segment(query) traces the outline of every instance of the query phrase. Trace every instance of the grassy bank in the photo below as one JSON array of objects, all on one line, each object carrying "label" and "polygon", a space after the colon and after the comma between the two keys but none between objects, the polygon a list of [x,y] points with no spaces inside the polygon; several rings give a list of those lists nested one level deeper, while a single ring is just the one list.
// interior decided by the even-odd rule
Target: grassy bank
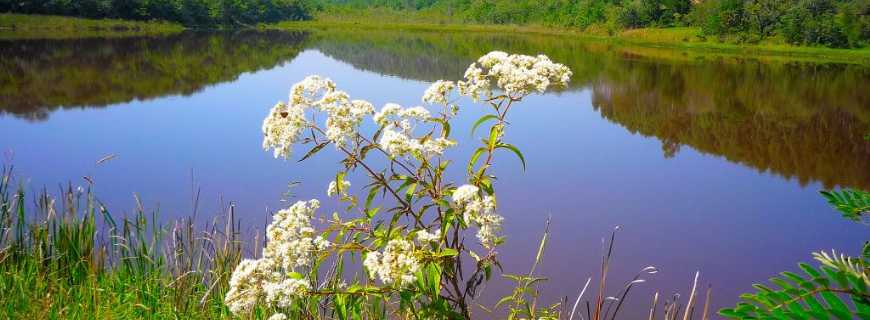
[{"label": "grassy bank", "polygon": [[738,43],[732,39],[707,38],[699,37],[699,29],[693,27],[671,28],[649,28],[626,30],[611,34],[605,30],[592,28],[587,31],[539,25],[496,25],[464,24],[445,18],[429,17],[424,13],[418,15],[394,16],[388,14],[384,17],[378,18],[379,14],[367,13],[358,17],[334,16],[319,16],[313,21],[296,21],[262,25],[261,28],[290,30],[307,29],[382,29],[415,31],[516,33],[568,36],[572,37],[637,47],[679,49],[706,55],[719,55],[781,60],[796,60],[818,62],[848,63],[870,65],[870,48],[852,49],[837,49],[822,47],[793,46],[775,39],[754,44]]},{"label": "grassy bank", "polygon": [[26,39],[31,38],[54,39],[93,37],[116,37],[146,35],[164,35],[182,31],[185,28],[178,24],[160,21],[150,21],[146,22],[109,19],[88,19],[58,16],[11,14],[0,14],[0,39]]},{"label": "grassy bank", "polygon": [[[56,196],[45,190],[28,195],[22,187],[17,187],[9,168],[4,166],[0,180],[0,293],[0,319],[128,319],[139,318],[162,319],[208,319],[227,318],[229,313],[223,302],[232,268],[241,260],[242,248],[233,223],[210,224],[202,228],[187,218],[163,226],[157,222],[157,212],[148,212],[140,205],[131,217],[109,212],[87,187],[65,186]],[[225,216],[226,221],[233,221],[233,212],[230,206]]]}]

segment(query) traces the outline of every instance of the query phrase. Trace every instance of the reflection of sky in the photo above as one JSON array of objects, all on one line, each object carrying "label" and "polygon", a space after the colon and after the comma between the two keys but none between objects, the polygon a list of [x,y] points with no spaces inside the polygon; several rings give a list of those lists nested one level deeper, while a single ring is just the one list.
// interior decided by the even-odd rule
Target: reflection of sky
[{"label": "reflection of sky", "polygon": [[[532,97],[512,110],[507,140],[523,150],[529,167],[525,173],[512,153],[497,154],[497,189],[508,241],[500,254],[507,273],[522,273],[531,264],[547,215],[552,216],[552,236],[541,272],[551,278],[545,289],[545,302],[576,295],[588,276],[597,275],[601,239],[616,225],[624,226],[617,239],[612,289],[646,265],[655,265],[662,271],[635,293],[624,316],[643,315],[653,287],[662,289],[665,296],[676,291],[687,292],[694,270],[701,270],[703,283],[712,283],[716,308],[735,303],[738,293],[782,270],[796,269],[796,262],[809,260],[810,251],[834,248],[854,253],[868,235],[866,227],[845,221],[818,197],[819,184],[801,187],[796,183],[684,147],[674,158],[664,159],[659,140],[635,135],[604,119],[591,107],[589,91]],[[260,123],[274,102],[285,99],[290,86],[310,73],[331,77],[354,98],[367,99],[379,107],[388,101],[415,106],[427,84],[363,72],[314,51],[305,51],[294,60],[276,69],[240,76],[238,81],[212,86],[188,97],[168,97],[98,109],[55,111],[46,122],[29,122],[7,116],[0,119],[0,149],[12,150],[18,176],[31,179],[26,186],[31,190],[67,181],[84,185],[83,176],[93,176],[99,198],[116,212],[129,212],[134,206],[133,193],[139,193],[147,207],[160,207],[163,217],[184,217],[191,210],[191,171],[202,190],[201,215],[217,211],[219,195],[236,202],[243,225],[261,229],[267,221],[267,209],[277,207],[289,181],[303,181],[294,191],[299,199],[325,198],[326,183],[333,178],[339,157],[330,147],[304,163],[277,160],[261,149]],[[470,124],[483,113],[481,107],[465,105],[453,131],[461,146],[455,151],[454,180],[459,180],[471,150]],[[483,303],[491,305],[506,287],[499,279],[491,284]],[[94,161],[110,153],[119,157],[97,167]],[[359,176],[352,178],[356,189],[363,184]],[[308,147],[296,147],[296,160]],[[323,213],[334,208],[326,204]]]}]

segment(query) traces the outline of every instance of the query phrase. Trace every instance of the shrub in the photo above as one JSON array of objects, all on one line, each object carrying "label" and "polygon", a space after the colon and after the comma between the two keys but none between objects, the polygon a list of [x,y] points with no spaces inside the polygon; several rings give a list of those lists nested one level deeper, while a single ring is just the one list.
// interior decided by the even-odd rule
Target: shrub
[{"label": "shrub", "polygon": [[[566,85],[572,73],[564,65],[553,63],[545,56],[510,55],[495,51],[482,57],[468,68],[463,81],[437,81],[423,94],[422,101],[441,110],[436,114],[421,106],[409,108],[387,103],[378,113],[370,102],[353,100],[330,80],[316,76],[309,76],[292,87],[289,102],[276,104],[263,123],[263,146],[280,158],[289,158],[295,144],[314,146],[301,158],[307,159],[330,145],[346,157],[326,189],[327,195],[347,210],[324,219],[328,225],[318,233],[312,223],[320,204],[319,200],[300,201],[288,208],[277,212],[267,230],[267,244],[260,259],[243,260],[233,273],[225,302],[234,313],[242,315],[264,309],[278,317],[298,318],[321,314],[323,303],[341,319],[382,318],[387,305],[398,304],[397,317],[428,318],[470,318],[470,301],[499,264],[495,248],[505,240],[499,233],[502,218],[497,212],[497,201],[491,168],[496,151],[501,150],[514,154],[526,165],[519,149],[503,140],[509,110],[530,94],[543,92],[552,86]],[[452,162],[443,153],[457,143],[451,139],[451,121],[459,110],[453,95],[457,93],[489,106],[492,112],[480,118],[472,127],[489,126],[487,137],[474,152],[466,167],[466,183],[458,184],[448,181],[444,175]],[[357,169],[366,175],[360,198],[354,194],[350,180]],[[378,127],[373,133],[366,133],[361,123],[370,118]],[[366,271],[363,275],[346,272],[359,260]],[[465,243],[466,235],[475,229],[476,243]],[[318,123],[316,114],[326,118]],[[463,268],[463,261],[474,264]]]}]

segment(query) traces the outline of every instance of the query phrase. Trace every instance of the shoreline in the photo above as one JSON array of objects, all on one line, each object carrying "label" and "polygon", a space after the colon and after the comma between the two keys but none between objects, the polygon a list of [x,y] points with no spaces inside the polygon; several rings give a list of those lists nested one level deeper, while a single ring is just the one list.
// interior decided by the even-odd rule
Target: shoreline
[{"label": "shoreline", "polygon": [[579,40],[598,41],[619,46],[645,47],[649,48],[683,50],[698,53],[733,57],[783,60],[794,60],[821,63],[843,63],[870,66],[870,47],[858,49],[841,49],[818,47],[795,46],[784,44],[763,44],[757,45],[721,43],[708,40],[704,41],[682,41],[697,28],[652,28],[628,30],[613,36],[598,34],[563,28],[535,26],[503,25],[479,25],[404,23],[389,23],[383,24],[357,21],[347,22],[313,20],[311,21],[290,21],[259,26],[259,29],[276,30],[304,30],[351,29],[441,32],[497,32],[570,37]]},{"label": "shoreline", "polygon": [[115,38],[135,36],[154,36],[167,35],[181,32],[188,29],[179,24],[162,21],[138,21],[114,19],[93,19],[48,15],[35,15],[0,13],[0,40],[52,39],[69,39],[102,37],[107,38]]},{"label": "shoreline", "polygon": [[[673,28],[650,28],[626,30],[614,35],[595,32],[586,32],[574,29],[533,25],[508,25],[462,24],[453,22],[435,23],[396,22],[378,23],[363,19],[339,19],[327,16],[322,16],[310,21],[288,21],[271,24],[261,24],[253,28],[240,28],[259,30],[340,30],[345,29],[444,32],[514,33],[518,34],[568,37],[583,41],[595,41],[617,46],[681,51],[694,55],[719,57],[795,61],[819,63],[840,63],[870,66],[870,47],[855,49],[838,49],[822,47],[795,46],[781,43],[738,44],[698,38],[698,28],[687,27]],[[0,40],[97,38],[112,38],[139,36],[157,36],[168,35],[196,29],[187,28],[179,24],[161,21],[137,21],[110,19],[91,19],[59,16],[12,14],[0,13]]]}]

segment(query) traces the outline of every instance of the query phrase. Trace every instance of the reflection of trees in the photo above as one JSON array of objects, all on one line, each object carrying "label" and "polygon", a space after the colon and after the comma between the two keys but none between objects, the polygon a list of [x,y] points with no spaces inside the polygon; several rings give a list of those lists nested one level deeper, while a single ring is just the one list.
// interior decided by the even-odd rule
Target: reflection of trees
[{"label": "reflection of trees", "polygon": [[622,48],[561,37],[468,33],[343,32],[317,32],[315,46],[329,56],[347,62],[360,69],[417,80],[456,79],[475,58],[491,50],[499,50],[529,54],[545,53],[555,61],[567,64],[575,72],[569,90],[592,88],[593,106],[607,119],[625,127],[630,131],[657,137],[662,143],[663,155],[673,157],[684,144],[703,152],[722,156],[731,161],[798,180],[803,184],[816,180],[828,187],[836,185],[870,189],[870,144],[861,137],[870,130],[870,69],[859,66],[757,61],[715,57],[687,57],[671,51],[648,48]]},{"label": "reflection of trees", "polygon": [[732,64],[719,62],[671,64],[640,59],[625,62],[618,66],[611,65],[592,86],[594,107],[606,118],[625,127],[630,131],[660,138],[665,156],[673,156],[681,145],[688,145],[702,152],[723,156],[729,160],[798,180],[803,184],[818,180],[827,187],[838,185],[870,189],[870,144],[861,137],[870,130],[870,93],[860,88],[867,85],[868,71],[860,68],[796,65],[769,65],[751,62]]},{"label": "reflection of trees", "polygon": [[87,107],[102,107],[112,104],[176,94],[191,94],[209,85],[234,80],[242,73],[268,68],[293,58],[298,54],[307,35],[303,33],[259,32],[239,32],[235,33],[187,33],[165,37],[146,37],[106,39],[46,40],[28,40],[0,41],[0,110],[0,114],[7,113],[34,120],[46,119],[50,111],[60,108]]},{"label": "reflection of trees", "polygon": [[459,79],[470,63],[482,55],[493,50],[499,50],[533,55],[546,54],[554,60],[567,64],[573,68],[575,76],[572,80],[572,87],[583,87],[588,80],[589,68],[600,70],[596,60],[603,56],[587,54],[591,50],[600,51],[604,48],[592,48],[588,42],[564,41],[568,38],[554,36],[502,35],[489,33],[423,32],[371,31],[342,31],[321,31],[314,34],[315,40],[312,46],[331,57],[350,64],[358,69],[413,80],[434,81],[440,79]]},{"label": "reflection of trees", "polygon": [[555,36],[503,35],[496,34],[375,31],[340,31],[313,31],[313,33],[249,32],[218,34],[187,33],[165,38],[139,38],[0,42],[0,112],[41,120],[52,110],[63,107],[99,106],[172,94],[190,94],[210,84],[233,80],[241,73],[268,68],[293,58],[306,45],[363,70],[415,80],[458,79],[472,60],[491,50],[548,55],[555,61],[565,63],[575,72],[568,90],[592,89],[592,104],[607,119],[639,133],[661,139],[664,156],[675,156],[683,145],[765,171],[800,180],[801,184],[817,180],[828,186],[839,185],[870,189],[870,143],[861,140],[870,128],[870,69],[859,66],[750,61],[725,58],[688,58],[672,51],[644,48],[625,48]]}]

